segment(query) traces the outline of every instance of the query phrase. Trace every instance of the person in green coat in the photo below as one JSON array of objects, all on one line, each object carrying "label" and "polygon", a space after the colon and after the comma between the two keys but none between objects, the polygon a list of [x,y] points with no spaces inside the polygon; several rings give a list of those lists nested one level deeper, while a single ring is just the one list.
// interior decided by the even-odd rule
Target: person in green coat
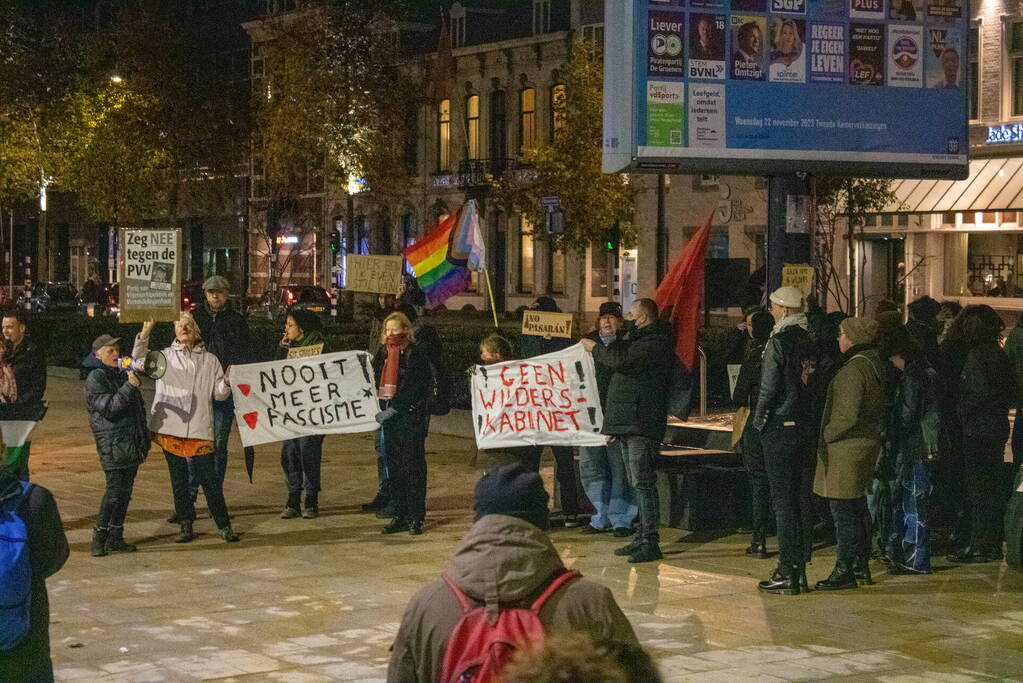
[{"label": "person in green coat", "polygon": [[869,583],[868,553],[871,523],[867,503],[867,493],[871,486],[881,444],[881,428],[886,403],[884,393],[885,364],[874,344],[878,331],[878,322],[865,318],[847,318],[841,323],[838,343],[843,356],[842,364],[829,385],[817,450],[817,464],[814,481],[814,493],[827,500],[834,519],[838,544],[836,565],[830,576],[816,584],[817,590],[836,590],[857,587],[857,575]]}]

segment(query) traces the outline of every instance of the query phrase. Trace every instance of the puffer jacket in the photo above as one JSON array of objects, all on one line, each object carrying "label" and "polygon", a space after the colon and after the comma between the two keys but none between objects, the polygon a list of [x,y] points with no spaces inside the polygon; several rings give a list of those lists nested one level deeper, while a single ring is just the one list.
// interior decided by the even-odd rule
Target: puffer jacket
[{"label": "puffer jacket", "polygon": [[[565,567],[548,537],[537,527],[518,518],[502,515],[487,515],[478,520],[457,549],[446,573],[468,596],[496,612],[498,605],[528,606]],[[405,683],[439,681],[448,638],[462,615],[457,598],[443,581],[437,581],[419,592],[408,605],[391,652],[387,681]],[[548,636],[559,631],[585,632],[597,641],[637,646],[638,642],[631,625],[620,609],[609,589],[581,577],[558,589],[540,609],[539,618]]]},{"label": "puffer jacket", "polygon": [[[218,359],[201,345],[197,345],[190,351],[175,341],[171,346],[163,350],[167,363],[166,374],[156,381],[155,394],[149,416],[149,429],[155,433],[193,439],[213,441],[212,400],[225,400],[232,392],[224,377],[224,371]],[[148,339],[136,338],[132,355],[136,358],[143,358],[148,351]]]},{"label": "puffer jacket", "polygon": [[766,346],[763,359],[760,385],[753,425],[760,431],[770,422],[774,425],[790,421],[808,426],[812,419],[812,409],[806,383],[803,378],[803,358],[812,342],[805,314],[797,314],[784,319],[777,324]]},{"label": "puffer jacket", "polygon": [[115,368],[104,366],[91,370],[85,385],[86,405],[102,469],[106,471],[126,468],[138,465],[146,459],[150,445],[149,433],[146,423],[145,407],[140,391],[127,381],[127,374]]}]

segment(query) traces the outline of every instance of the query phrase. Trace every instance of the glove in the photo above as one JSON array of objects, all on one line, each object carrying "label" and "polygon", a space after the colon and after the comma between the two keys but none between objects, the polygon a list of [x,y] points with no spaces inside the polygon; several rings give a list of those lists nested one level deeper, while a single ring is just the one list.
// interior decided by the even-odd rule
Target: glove
[{"label": "glove", "polygon": [[375,419],[378,424],[382,424],[396,415],[397,411],[393,408],[388,408],[388,409],[381,411],[376,414]]}]

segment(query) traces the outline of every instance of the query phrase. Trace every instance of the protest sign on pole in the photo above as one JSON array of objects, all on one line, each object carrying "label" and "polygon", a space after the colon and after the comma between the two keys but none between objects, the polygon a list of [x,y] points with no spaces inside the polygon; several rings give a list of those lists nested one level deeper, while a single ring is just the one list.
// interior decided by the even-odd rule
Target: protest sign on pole
[{"label": "protest sign on pole", "polygon": [[577,343],[567,349],[527,359],[476,367],[471,379],[473,420],[477,446],[482,449],[536,445],[596,446],[606,443],[600,432],[603,420],[592,357]]},{"label": "protest sign on pole", "polygon": [[320,434],[367,432],[379,428],[374,418],[379,409],[370,354],[364,351],[346,351],[310,357],[232,366],[231,377],[236,419],[243,447]]},{"label": "protest sign on pole", "polygon": [[385,294],[397,294],[401,283],[403,260],[403,256],[379,255],[348,255],[346,262],[347,270],[345,284],[346,290],[351,291]]},{"label": "protest sign on pole", "polygon": [[176,229],[145,229],[123,228],[120,235],[119,274],[120,288],[119,301],[121,322],[160,321],[173,321],[179,317],[181,306],[181,231]]},{"label": "protest sign on pole", "polygon": [[572,314],[556,312],[547,312],[531,310],[524,310],[521,334],[526,335],[534,335],[549,339],[553,337],[570,339],[572,335]]}]

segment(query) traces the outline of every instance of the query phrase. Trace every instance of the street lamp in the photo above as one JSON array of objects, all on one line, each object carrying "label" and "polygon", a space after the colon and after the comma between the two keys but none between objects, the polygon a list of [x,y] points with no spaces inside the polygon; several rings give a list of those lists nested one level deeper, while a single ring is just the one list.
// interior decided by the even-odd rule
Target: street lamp
[{"label": "street lamp", "polygon": [[116,84],[120,84],[123,82],[123,78],[121,76],[114,74],[116,75],[111,75],[109,80],[113,83]]}]

